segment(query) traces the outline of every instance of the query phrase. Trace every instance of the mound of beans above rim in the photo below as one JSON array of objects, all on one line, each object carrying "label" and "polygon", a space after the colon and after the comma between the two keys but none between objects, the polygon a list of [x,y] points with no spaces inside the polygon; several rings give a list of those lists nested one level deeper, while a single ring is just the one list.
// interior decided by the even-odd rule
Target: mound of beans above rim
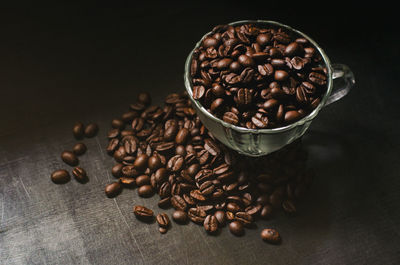
[{"label": "mound of beans above rim", "polygon": [[231,124],[252,129],[277,128],[290,124],[304,117],[319,105],[327,89],[327,69],[318,50],[306,39],[296,33],[277,27],[262,27],[252,24],[245,24],[240,26],[224,25],[217,25],[210,34],[203,39],[199,47],[194,50],[190,66],[190,72],[194,99],[199,101],[208,111],[217,117]]}]

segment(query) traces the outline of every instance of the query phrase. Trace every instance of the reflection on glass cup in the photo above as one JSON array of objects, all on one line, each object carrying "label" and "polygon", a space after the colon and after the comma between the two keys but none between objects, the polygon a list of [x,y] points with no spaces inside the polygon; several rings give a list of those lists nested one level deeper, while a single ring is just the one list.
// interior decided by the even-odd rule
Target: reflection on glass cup
[{"label": "reflection on glass cup", "polygon": [[200,46],[202,41],[209,33],[205,34],[197,44],[188,56],[185,64],[184,81],[187,92],[198,115],[202,122],[215,137],[224,144],[242,154],[250,156],[260,156],[268,154],[281,148],[297,139],[303,135],[319,112],[321,108],[340,99],[347,94],[355,82],[354,75],[348,67],[342,64],[331,64],[329,59],[320,46],[313,40],[305,34],[286,25],[274,21],[254,20],[247,20],[230,23],[230,25],[235,26],[251,23],[259,26],[280,27],[297,34],[305,38],[314,45],[321,55],[324,63],[327,69],[327,89],[321,100],[321,102],[311,113],[294,123],[282,127],[269,129],[250,129],[233,125],[223,121],[206,110],[197,100],[193,99],[192,92],[192,82],[190,74],[190,67],[193,53],[196,48]]}]

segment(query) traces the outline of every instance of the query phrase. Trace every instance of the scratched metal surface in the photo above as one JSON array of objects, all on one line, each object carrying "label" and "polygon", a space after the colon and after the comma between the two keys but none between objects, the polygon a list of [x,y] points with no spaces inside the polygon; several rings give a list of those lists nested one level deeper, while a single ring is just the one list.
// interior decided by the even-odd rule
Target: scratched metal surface
[{"label": "scratched metal surface", "polygon": [[[323,20],[318,26],[310,20],[296,21],[296,12],[264,11],[241,7],[227,9],[218,5],[216,10],[207,10],[207,20],[196,18],[198,6],[162,4],[155,8],[150,5],[129,9],[42,9],[8,10],[1,15],[0,70],[0,264],[400,264],[400,193],[399,132],[400,126],[398,80],[392,55],[399,54],[397,35],[390,31],[370,37],[369,30],[338,29],[357,20],[343,21],[338,24]],[[133,100],[140,89],[150,91],[156,104],[166,95],[183,88],[182,73],[185,56],[195,41],[213,25],[243,18],[269,18],[297,26],[321,42],[333,62],[345,62],[354,70],[358,82],[353,92],[341,101],[323,110],[303,140],[310,153],[309,163],[316,170],[317,176],[308,197],[299,205],[300,213],[295,217],[279,215],[272,221],[259,221],[257,229],[247,230],[243,238],[233,237],[226,228],[217,236],[208,236],[202,227],[192,224],[185,226],[173,225],[166,235],[159,234],[156,224],[143,224],[136,220],[132,212],[133,204],[143,204],[157,211],[156,198],[142,199],[133,190],[125,190],[116,199],[107,199],[103,192],[104,185],[112,179],[110,172],[112,161],[104,152],[106,141],[105,136],[111,118],[118,116]],[[89,150],[80,160],[91,180],[85,185],[72,181],[64,185],[54,185],[49,178],[51,172],[60,167],[69,169],[60,160],[60,152],[71,147],[75,142],[71,135],[71,126],[77,120],[98,122],[101,129],[97,138],[84,140]],[[263,227],[276,227],[283,236],[282,246],[271,246],[261,241],[259,234]],[[344,36],[351,44],[336,41],[337,34]],[[186,29],[193,27],[193,32],[180,33],[184,20]],[[164,44],[163,53],[153,51],[160,45],[160,39]],[[161,31],[155,34],[149,29],[162,27]],[[384,45],[386,53],[376,51]]]}]

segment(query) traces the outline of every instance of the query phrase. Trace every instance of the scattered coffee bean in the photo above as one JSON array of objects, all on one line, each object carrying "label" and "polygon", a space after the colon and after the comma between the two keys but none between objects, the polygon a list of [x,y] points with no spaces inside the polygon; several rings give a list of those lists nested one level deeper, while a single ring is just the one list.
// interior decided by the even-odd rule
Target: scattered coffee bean
[{"label": "scattered coffee bean", "polygon": [[139,196],[146,198],[153,196],[154,192],[154,191],[151,185],[143,185],[138,188],[138,192]]},{"label": "scattered coffee bean", "polygon": [[123,130],[125,127],[125,122],[123,120],[119,119],[113,119],[111,123],[111,126],[115,129]]},{"label": "scattered coffee bean", "polygon": [[156,216],[156,220],[159,226],[162,227],[166,228],[170,225],[170,221],[168,215],[165,213],[161,213]]},{"label": "scattered coffee bean", "polygon": [[68,182],[69,182],[70,178],[70,174],[65,170],[55,170],[51,175],[51,179],[54,183],[59,184],[64,184]]},{"label": "scattered coffee bean", "polygon": [[188,220],[188,216],[186,212],[179,210],[177,210],[173,212],[172,217],[174,221],[180,224],[186,224]]},{"label": "scattered coffee bean", "polygon": [[79,162],[78,158],[76,156],[73,152],[67,151],[63,151],[61,155],[62,160],[67,164],[71,166],[76,166]]},{"label": "scattered coffee bean", "polygon": [[81,183],[86,183],[88,180],[87,174],[85,170],[83,168],[79,167],[75,167],[72,172],[72,173],[77,181]]},{"label": "scattered coffee bean", "polygon": [[136,179],[136,183],[140,188],[140,186],[149,185],[150,183],[150,177],[147,175],[141,175],[137,177]]},{"label": "scattered coffee bean", "polygon": [[151,101],[151,97],[149,93],[145,92],[140,92],[137,97],[138,101],[139,102],[146,106],[150,105],[152,100]]},{"label": "scattered coffee bean", "polygon": [[218,223],[217,218],[213,215],[208,215],[205,219],[203,225],[206,231],[211,234],[215,233],[218,229]]},{"label": "scattered coffee bean", "polygon": [[269,243],[276,244],[282,243],[281,242],[281,238],[278,232],[274,229],[263,229],[261,233],[261,238],[265,241]]},{"label": "scattered coffee bean", "polygon": [[84,130],[84,135],[89,138],[90,138],[94,137],[97,133],[99,129],[97,124],[95,123],[91,123],[87,125]]},{"label": "scattered coffee bean", "polygon": [[241,236],[244,235],[244,229],[243,224],[239,221],[232,221],[229,225],[230,232],[233,234],[237,236]]},{"label": "scattered coffee bean", "polygon": [[154,218],[154,214],[152,210],[146,207],[139,205],[137,205],[133,207],[133,211],[135,215],[139,220],[147,222],[151,222],[153,219]]},{"label": "scattered coffee bean", "polygon": [[118,182],[114,182],[107,185],[106,185],[105,189],[105,193],[107,197],[111,198],[115,197],[120,194],[122,190],[122,186],[119,181]]},{"label": "scattered coffee bean", "polygon": [[120,163],[116,163],[118,164],[115,164],[112,168],[111,172],[114,177],[118,178],[122,176],[122,169],[124,166],[124,165]]},{"label": "scattered coffee bean", "polygon": [[134,178],[130,177],[120,177],[119,179],[121,184],[122,184],[123,187],[130,188],[134,187],[136,183]]},{"label": "scattered coffee bean", "polygon": [[167,233],[168,229],[163,227],[159,227],[159,231],[162,235],[163,234]]},{"label": "scattered coffee bean", "polygon": [[78,143],[74,145],[73,149],[73,153],[78,156],[84,154],[86,152],[87,148],[85,144],[83,143]]},{"label": "scattered coffee bean", "polygon": [[220,227],[222,227],[226,225],[226,215],[224,211],[219,210],[214,213],[214,215],[216,218]]},{"label": "scattered coffee bean", "polygon": [[73,129],[73,133],[74,137],[78,140],[82,139],[84,136],[84,124],[80,122],[78,122],[74,124]]}]

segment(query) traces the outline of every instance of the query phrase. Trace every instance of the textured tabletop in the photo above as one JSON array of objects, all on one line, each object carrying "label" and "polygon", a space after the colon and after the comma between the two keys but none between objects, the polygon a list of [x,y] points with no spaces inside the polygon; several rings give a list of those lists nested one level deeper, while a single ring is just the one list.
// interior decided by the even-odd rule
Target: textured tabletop
[{"label": "textured tabletop", "polygon": [[[359,20],[349,11],[330,16],[318,10],[274,7],[234,6],[198,2],[190,5],[159,4],[116,9],[69,7],[46,9],[14,9],[0,10],[0,264],[400,264],[400,139],[400,99],[398,70],[399,36],[395,30],[385,26],[392,17],[375,24],[369,20]],[[351,93],[340,101],[323,109],[304,137],[304,145],[309,153],[308,164],[315,169],[316,175],[309,193],[299,206],[299,213],[295,216],[278,215],[272,221],[257,221],[257,228],[247,229],[244,237],[235,237],[226,228],[217,236],[208,236],[202,227],[191,223],[182,227],[174,223],[166,235],[159,234],[156,224],[143,224],[134,217],[131,206],[139,203],[157,210],[157,198],[141,199],[134,190],[124,190],[120,196],[109,200],[104,193],[104,186],[113,179],[110,171],[113,161],[104,151],[107,144],[106,134],[112,118],[117,117],[133,102],[139,91],[148,91],[157,104],[169,93],[183,90],[183,68],[186,57],[196,41],[214,25],[248,18],[276,20],[293,26],[305,32],[320,43],[332,61],[347,64],[354,72],[357,82]],[[64,185],[54,185],[50,179],[51,172],[59,168],[67,168],[60,159],[60,153],[75,143],[71,133],[72,126],[76,120],[99,123],[100,131],[97,137],[84,140],[89,150],[81,159],[81,165],[87,170],[90,181],[84,185],[72,180]],[[278,246],[266,244],[259,236],[263,227],[277,227],[284,241]]]}]

